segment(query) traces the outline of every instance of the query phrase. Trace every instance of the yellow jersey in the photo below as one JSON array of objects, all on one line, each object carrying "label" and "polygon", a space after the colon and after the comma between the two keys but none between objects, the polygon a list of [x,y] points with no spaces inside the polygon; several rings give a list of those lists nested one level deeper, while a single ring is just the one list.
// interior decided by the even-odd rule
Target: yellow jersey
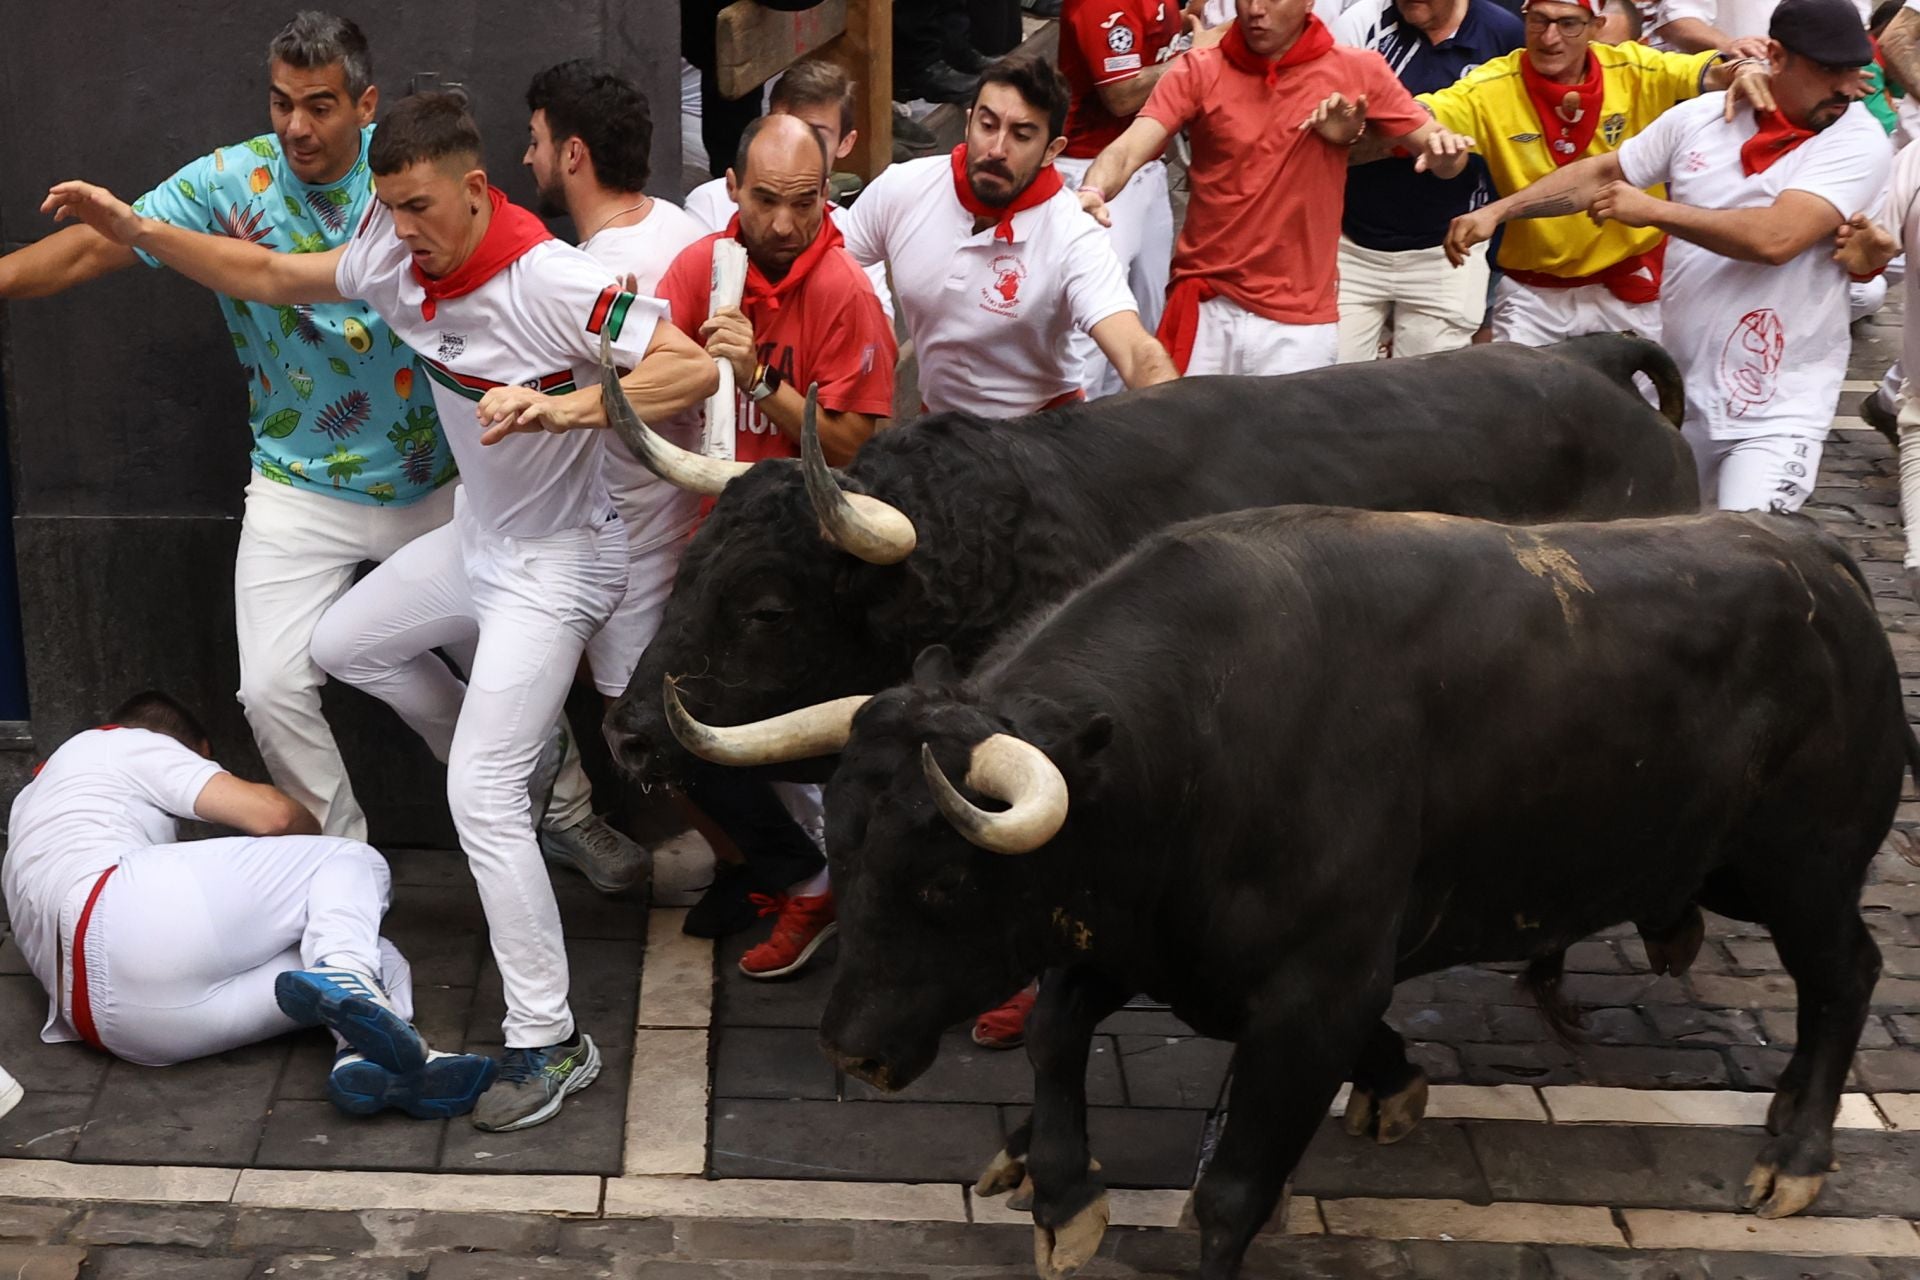
[{"label": "yellow jersey", "polygon": [[[1524,48],[1477,67],[1447,89],[1418,96],[1445,128],[1473,137],[1502,198],[1556,171],[1555,163],[1521,71]],[[1658,51],[1632,42],[1615,45],[1596,43],[1590,47],[1602,70],[1603,85],[1600,121],[1585,155],[1613,152],[1672,106],[1700,95],[1706,70],[1720,56],[1712,51],[1696,54]],[[1507,221],[1498,260],[1502,267],[1568,276],[1591,275],[1657,246],[1665,234],[1656,228],[1632,228],[1610,221],[1597,226],[1583,213],[1550,218]]]}]

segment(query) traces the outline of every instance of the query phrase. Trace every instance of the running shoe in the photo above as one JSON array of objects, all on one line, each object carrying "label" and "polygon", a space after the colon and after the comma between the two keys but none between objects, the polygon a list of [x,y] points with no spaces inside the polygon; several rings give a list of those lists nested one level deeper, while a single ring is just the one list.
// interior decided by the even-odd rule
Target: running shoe
[{"label": "running shoe", "polygon": [[371,1115],[392,1107],[420,1119],[452,1118],[470,1113],[495,1077],[498,1065],[491,1056],[430,1051],[425,1066],[414,1072],[396,1074],[352,1050],[343,1050],[337,1058],[328,1080],[328,1096],[341,1111],[355,1115]]},{"label": "running shoe", "polygon": [[579,1032],[573,1042],[538,1048],[509,1048],[504,1051],[496,1080],[479,1099],[473,1115],[473,1125],[482,1131],[509,1132],[542,1124],[559,1113],[566,1097],[589,1086],[599,1074],[602,1058],[590,1036]]},{"label": "running shoe", "polygon": [[821,945],[837,932],[835,899],[830,891],[819,895],[801,896],[751,894],[750,900],[759,910],[760,916],[777,915],[777,920],[769,938],[746,952],[739,962],[739,969],[747,978],[772,979],[793,975],[806,965]]},{"label": "running shoe", "polygon": [[367,975],[342,967],[281,972],[275,980],[275,999],[283,1012],[302,1026],[326,1026],[375,1063],[398,1075],[419,1070],[428,1060],[428,1048],[419,1033],[398,1013],[377,981]]}]

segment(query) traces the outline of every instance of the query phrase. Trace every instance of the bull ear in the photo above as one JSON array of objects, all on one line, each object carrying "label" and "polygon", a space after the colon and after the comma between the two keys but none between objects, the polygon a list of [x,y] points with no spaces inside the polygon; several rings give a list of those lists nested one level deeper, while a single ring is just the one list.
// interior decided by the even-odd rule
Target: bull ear
[{"label": "bull ear", "polygon": [[957,666],[949,649],[943,644],[932,644],[922,650],[914,661],[912,676],[914,684],[925,686],[935,686],[953,683],[958,680]]}]

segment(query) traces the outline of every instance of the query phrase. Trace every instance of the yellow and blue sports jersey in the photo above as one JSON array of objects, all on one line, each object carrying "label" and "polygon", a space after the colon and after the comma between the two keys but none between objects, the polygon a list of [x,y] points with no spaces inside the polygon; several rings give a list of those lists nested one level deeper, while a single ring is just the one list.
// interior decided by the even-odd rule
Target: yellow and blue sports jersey
[{"label": "yellow and blue sports jersey", "polygon": [[[1449,88],[1419,96],[1445,128],[1472,136],[1501,196],[1508,196],[1558,169],[1520,69],[1527,50],[1521,49],[1476,68]],[[1603,90],[1599,122],[1585,155],[1613,152],[1673,105],[1699,96],[1708,67],[1720,56],[1716,53],[1686,54],[1658,51],[1636,43],[1596,44],[1590,50],[1602,69]],[[1654,248],[1665,234],[1656,228],[1632,228],[1610,221],[1598,227],[1582,213],[1552,218],[1512,220],[1505,224],[1499,259],[1501,267],[1570,277],[1591,275]]]},{"label": "yellow and blue sports jersey", "polygon": [[[369,505],[404,505],[431,492],[457,475],[424,377],[416,376],[416,356],[371,308],[357,301],[281,307],[222,296],[221,305],[237,356],[248,376],[253,469],[267,479]],[[285,253],[325,252],[349,241],[374,197],[365,152],[374,130],[363,129],[360,155],[342,178],[325,186],[306,185],[287,166],[278,138],[270,133],[216,150],[188,164],[134,203],[135,210],[173,225],[254,242]],[[162,264],[142,252],[149,266]]]}]

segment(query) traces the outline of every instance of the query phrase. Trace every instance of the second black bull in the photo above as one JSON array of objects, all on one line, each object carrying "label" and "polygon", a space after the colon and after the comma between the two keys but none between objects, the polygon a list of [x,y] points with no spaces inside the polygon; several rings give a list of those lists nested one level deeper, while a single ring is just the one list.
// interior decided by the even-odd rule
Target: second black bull
[{"label": "second black bull", "polygon": [[[873,437],[844,471],[829,471],[814,444],[808,459],[743,466],[685,453],[641,425],[622,395],[608,398],[609,418],[636,455],[669,481],[719,496],[685,556],[659,632],[607,720],[606,733],[620,767],[641,782],[674,782],[688,763],[662,718],[662,678],[675,677],[688,710],[708,724],[735,725],[902,681],[924,645],[944,643],[964,668],[1008,627],[1092,578],[1150,532],[1195,516],[1287,503],[1444,512],[1518,523],[1689,513],[1699,508],[1695,467],[1678,430],[1682,388],[1674,363],[1658,345],[1624,335],[1593,335],[1538,349],[1498,344],[1420,358],[1341,366],[1276,378],[1194,378],[1009,422],[943,413]],[[1655,412],[1632,386],[1640,371],[1659,389],[1663,412]],[[785,765],[779,776],[824,779],[824,766]]]}]

